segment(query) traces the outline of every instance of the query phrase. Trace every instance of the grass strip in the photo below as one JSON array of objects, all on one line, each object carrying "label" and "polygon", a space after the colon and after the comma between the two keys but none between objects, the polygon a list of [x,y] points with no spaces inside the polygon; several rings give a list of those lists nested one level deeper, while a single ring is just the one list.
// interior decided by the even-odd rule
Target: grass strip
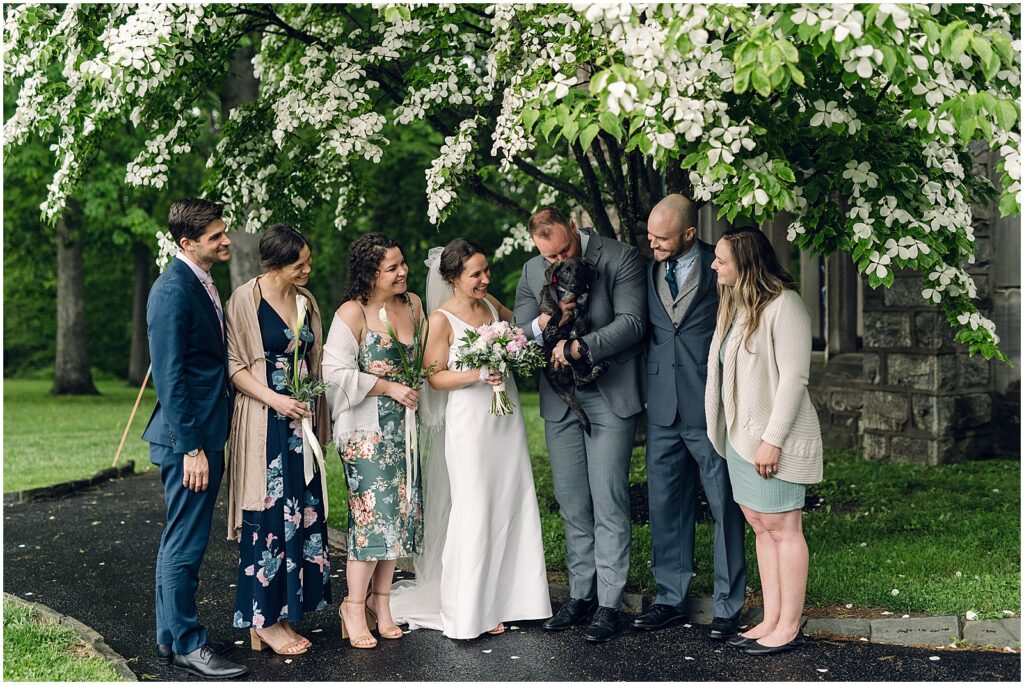
[{"label": "grass strip", "polygon": [[111,665],[101,657],[95,656],[73,630],[44,620],[31,607],[5,598],[3,604],[4,623],[3,638],[3,677],[5,681],[97,681],[112,682],[121,680]]}]

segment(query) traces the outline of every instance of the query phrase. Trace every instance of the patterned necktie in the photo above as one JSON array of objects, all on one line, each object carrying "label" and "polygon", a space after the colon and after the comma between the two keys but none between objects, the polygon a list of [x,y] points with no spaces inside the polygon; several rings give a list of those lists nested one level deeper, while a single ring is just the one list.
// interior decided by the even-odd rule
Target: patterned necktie
[{"label": "patterned necktie", "polygon": [[224,333],[224,316],[219,293],[212,278],[202,283],[210,296],[215,308],[216,313],[221,326],[222,334]]},{"label": "patterned necktie", "polygon": [[667,268],[666,269],[665,278],[669,288],[671,296],[674,300],[678,295],[679,289],[676,277],[676,267],[679,261],[674,259],[672,260],[668,260],[666,264]]}]

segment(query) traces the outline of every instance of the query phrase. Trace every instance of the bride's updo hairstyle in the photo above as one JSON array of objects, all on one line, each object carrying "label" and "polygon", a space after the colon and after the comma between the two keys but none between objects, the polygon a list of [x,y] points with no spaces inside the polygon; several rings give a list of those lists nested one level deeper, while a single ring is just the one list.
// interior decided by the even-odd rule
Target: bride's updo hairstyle
[{"label": "bride's updo hairstyle", "polygon": [[438,270],[441,276],[448,284],[453,285],[455,280],[459,277],[464,269],[467,260],[476,254],[485,254],[483,247],[473,241],[463,238],[456,238],[447,244],[441,255],[438,266]]}]

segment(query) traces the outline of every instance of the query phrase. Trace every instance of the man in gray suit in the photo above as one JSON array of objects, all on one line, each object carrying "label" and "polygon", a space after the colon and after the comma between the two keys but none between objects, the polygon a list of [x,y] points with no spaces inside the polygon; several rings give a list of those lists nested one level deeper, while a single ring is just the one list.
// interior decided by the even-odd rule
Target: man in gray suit
[{"label": "man in gray suit", "polygon": [[711,268],[715,248],[696,239],[696,206],[682,195],[669,195],[653,208],[648,223],[648,236],[655,259],[647,267],[648,310],[651,333],[647,358],[647,471],[653,570],[658,590],[652,608],[633,622],[634,629],[655,630],[686,621],[684,604],[693,572],[694,541],[698,470],[715,523],[712,639],[727,640],[738,632],[738,618],[743,606],[746,581],[743,516],[732,495],[726,461],[715,452],[707,435],[704,401],[709,349],[718,311],[717,277]]},{"label": "man in gray suit", "polygon": [[549,317],[538,310],[549,264],[581,255],[595,265],[598,275],[590,289],[588,321],[590,332],[568,345],[559,341],[552,354],[555,364],[564,365],[584,357],[595,363],[610,361],[608,372],[591,384],[572,390],[592,423],[592,434],[588,436],[577,418],[552,388],[544,374],[540,374],[540,408],[551,462],[555,493],[564,522],[567,546],[570,598],[544,626],[548,630],[563,630],[589,619],[586,640],[605,643],[620,631],[618,611],[628,573],[631,537],[629,513],[628,473],[637,417],[642,408],[642,341],[645,327],[646,299],[642,262],[636,248],[577,227],[557,209],[544,208],[530,217],[529,232],[540,253],[525,264],[517,290],[514,318],[530,338],[540,340]]}]

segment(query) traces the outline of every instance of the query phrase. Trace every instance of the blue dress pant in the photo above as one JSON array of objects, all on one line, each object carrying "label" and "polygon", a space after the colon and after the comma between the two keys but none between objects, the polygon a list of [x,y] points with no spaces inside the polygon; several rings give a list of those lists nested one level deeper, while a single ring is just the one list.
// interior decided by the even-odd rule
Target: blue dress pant
[{"label": "blue dress pant", "polygon": [[156,566],[156,640],[158,644],[171,644],[174,654],[187,654],[204,645],[207,640],[206,629],[199,623],[195,598],[199,580],[199,570],[208,545],[214,508],[224,470],[224,451],[206,453],[210,469],[209,485],[205,491],[197,493],[183,486],[183,455],[163,446],[151,444],[151,460],[159,465],[167,513],[167,519],[161,539]]},{"label": "blue dress pant", "polygon": [[685,426],[678,414],[671,426],[648,425],[647,468],[650,524],[652,543],[652,566],[657,588],[654,603],[668,605],[682,611],[694,570],[694,545],[698,474],[714,519],[714,563],[713,612],[715,617],[734,618],[743,608],[746,583],[746,568],[744,552],[744,516],[733,498],[726,460],[718,455],[707,436],[706,428]]}]

